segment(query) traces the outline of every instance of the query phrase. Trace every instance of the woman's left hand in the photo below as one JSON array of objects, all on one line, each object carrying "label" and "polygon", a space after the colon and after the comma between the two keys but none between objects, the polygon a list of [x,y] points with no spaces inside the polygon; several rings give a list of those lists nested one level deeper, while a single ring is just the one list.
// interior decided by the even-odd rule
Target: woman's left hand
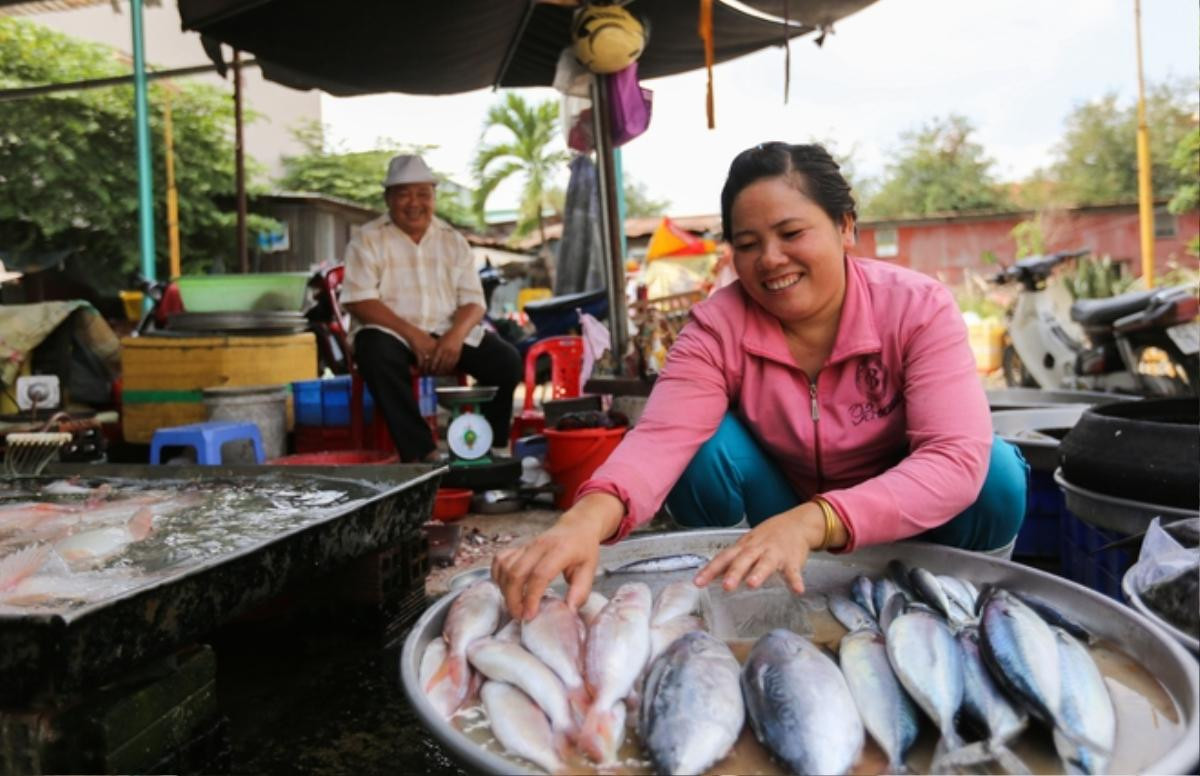
[{"label": "woman's left hand", "polygon": [[766,520],[745,534],[736,542],[719,553],[695,577],[695,584],[702,587],[724,573],[723,588],[731,592],[744,580],[749,588],[758,589],[773,572],[780,572],[791,589],[798,595],[804,592],[802,570],[812,549],[820,544],[824,537],[824,516],[818,504],[809,502]]}]

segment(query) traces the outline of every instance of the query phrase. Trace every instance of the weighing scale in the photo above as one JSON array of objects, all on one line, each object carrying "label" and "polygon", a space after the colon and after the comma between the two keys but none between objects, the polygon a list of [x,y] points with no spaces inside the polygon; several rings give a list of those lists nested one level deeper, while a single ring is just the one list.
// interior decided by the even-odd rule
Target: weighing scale
[{"label": "weighing scale", "polygon": [[447,442],[451,455],[450,467],[480,466],[493,463],[490,453],[493,440],[493,431],[488,421],[479,411],[479,407],[494,398],[498,388],[493,386],[455,386],[451,387],[438,387],[436,391],[438,402],[451,412],[451,419],[447,429]]},{"label": "weighing scale", "polygon": [[498,389],[493,386],[477,386],[442,386],[436,389],[437,399],[440,405],[450,411],[451,419],[446,432],[446,440],[451,456],[449,468],[441,483],[445,487],[458,487],[479,490],[510,487],[520,479],[521,463],[511,458],[491,455],[491,449],[494,441],[494,433],[486,418],[479,411],[481,406],[494,398]]}]

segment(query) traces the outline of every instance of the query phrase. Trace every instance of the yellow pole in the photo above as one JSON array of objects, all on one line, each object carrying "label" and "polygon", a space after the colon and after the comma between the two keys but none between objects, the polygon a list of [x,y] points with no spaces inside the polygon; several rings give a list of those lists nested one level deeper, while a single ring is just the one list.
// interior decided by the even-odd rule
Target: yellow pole
[{"label": "yellow pole", "polygon": [[181,276],[181,259],[177,194],[174,170],[172,114],[171,105],[171,88],[169,84],[164,90],[164,135],[167,200],[167,221],[169,245],[169,277],[173,279]]},{"label": "yellow pole", "polygon": [[1143,279],[1147,288],[1154,288],[1154,216],[1151,180],[1151,163],[1145,105],[1142,54],[1140,0],[1134,0],[1138,83],[1137,128],[1138,189],[1142,268]]}]

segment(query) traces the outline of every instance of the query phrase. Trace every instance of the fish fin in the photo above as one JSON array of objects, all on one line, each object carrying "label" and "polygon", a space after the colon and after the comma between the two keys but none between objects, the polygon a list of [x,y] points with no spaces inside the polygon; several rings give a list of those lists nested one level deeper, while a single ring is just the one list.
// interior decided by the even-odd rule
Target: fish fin
[{"label": "fish fin", "polygon": [[466,658],[448,653],[436,671],[432,674],[425,688],[427,693],[443,680],[448,678],[454,683],[461,682],[466,665]]},{"label": "fish fin", "polygon": [[51,546],[44,544],[36,544],[13,553],[0,560],[0,591],[12,588],[38,570],[45,561]]},{"label": "fish fin", "polygon": [[[959,753],[965,749],[969,749],[970,745],[965,745],[952,729],[948,734],[944,732],[937,742],[933,754],[929,768],[929,772],[934,774],[952,772],[950,769],[958,766]],[[990,757],[979,760],[983,762],[991,758]]]},{"label": "fish fin", "polygon": [[568,701],[573,717],[574,721],[578,727],[586,717],[591,705],[591,695],[583,683],[572,689],[568,689]]},{"label": "fish fin", "polygon": [[127,525],[127,529],[134,540],[139,541],[147,536],[150,532],[153,526],[154,513],[149,507],[141,507],[130,519]]}]

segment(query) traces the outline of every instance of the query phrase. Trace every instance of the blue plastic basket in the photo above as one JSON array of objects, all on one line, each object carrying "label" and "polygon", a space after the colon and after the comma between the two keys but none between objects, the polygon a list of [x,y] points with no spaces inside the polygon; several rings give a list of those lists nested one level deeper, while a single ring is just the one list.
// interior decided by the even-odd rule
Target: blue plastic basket
[{"label": "blue plastic basket", "polygon": [[1123,538],[1122,534],[1105,531],[1085,522],[1064,507],[1061,520],[1061,560],[1062,576],[1125,603],[1121,587],[1122,577],[1136,559],[1132,553],[1124,549],[1111,549],[1098,551],[1100,547]]},{"label": "blue plastic basket", "polygon": [[1013,557],[1046,560],[1060,559],[1061,529],[1060,525],[1066,512],[1064,494],[1054,481],[1052,472],[1033,470],[1030,477],[1024,521],[1016,539]]},{"label": "blue plastic basket", "polygon": [[[291,383],[295,405],[296,423],[303,426],[327,426],[348,427],[350,423],[350,409],[352,378],[348,375],[317,380],[297,381]],[[364,421],[370,424],[374,415],[374,403],[370,391],[364,385]]]}]

